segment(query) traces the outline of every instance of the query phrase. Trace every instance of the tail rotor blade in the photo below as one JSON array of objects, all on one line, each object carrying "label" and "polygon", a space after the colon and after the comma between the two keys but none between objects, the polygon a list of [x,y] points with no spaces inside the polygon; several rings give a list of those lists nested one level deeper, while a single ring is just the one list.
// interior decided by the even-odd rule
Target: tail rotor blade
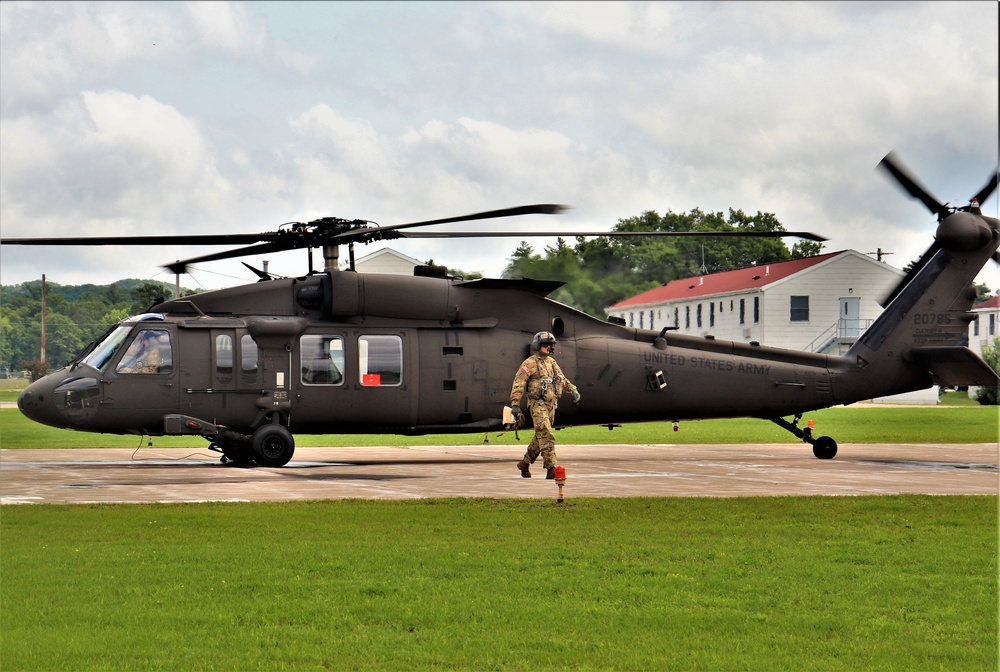
[{"label": "tail rotor blade", "polygon": [[947,214],[947,208],[931,195],[927,189],[916,180],[902,165],[891,151],[881,161],[878,166],[890,173],[903,188],[909,194],[914,198],[921,201],[931,212],[940,218]]},{"label": "tail rotor blade", "polygon": [[973,197],[981,206],[992,194],[998,184],[998,173],[995,170],[991,178],[983,188]]}]

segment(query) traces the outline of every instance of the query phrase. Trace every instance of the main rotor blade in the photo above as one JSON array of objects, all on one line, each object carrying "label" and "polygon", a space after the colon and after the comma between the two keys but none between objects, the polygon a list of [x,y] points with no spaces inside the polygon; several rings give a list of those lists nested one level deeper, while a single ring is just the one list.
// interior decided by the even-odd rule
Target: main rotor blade
[{"label": "main rotor blade", "polygon": [[430,238],[434,239],[449,238],[502,237],[717,237],[769,237],[773,238],[796,237],[823,243],[827,238],[808,232],[782,231],[685,231],[681,232],[653,231],[620,232],[608,231],[534,231],[472,232],[420,232],[398,233],[399,238]]},{"label": "main rotor blade", "polygon": [[287,240],[278,242],[271,242],[218,252],[178,261],[161,266],[176,274],[185,273],[189,264],[235,258],[257,254],[279,252],[304,246],[290,246]]},{"label": "main rotor blade", "polygon": [[914,198],[919,200],[934,214],[940,218],[947,214],[947,209],[932,196],[927,189],[916,180],[902,165],[892,151],[879,162],[878,166],[889,172],[905,190]]},{"label": "main rotor blade", "polygon": [[333,237],[333,242],[343,238],[350,238],[359,233],[387,232],[422,226],[505,217],[521,216],[531,214],[559,214],[569,209],[570,206],[551,204],[535,204],[483,212],[468,215],[394,225],[363,230],[346,232]]},{"label": "main rotor blade", "polygon": [[112,236],[53,238],[0,238],[0,244],[43,246],[99,246],[114,245],[133,246],[156,245],[223,245],[246,244],[272,240],[279,234],[275,233],[263,233],[259,234],[188,234],[145,236]]}]

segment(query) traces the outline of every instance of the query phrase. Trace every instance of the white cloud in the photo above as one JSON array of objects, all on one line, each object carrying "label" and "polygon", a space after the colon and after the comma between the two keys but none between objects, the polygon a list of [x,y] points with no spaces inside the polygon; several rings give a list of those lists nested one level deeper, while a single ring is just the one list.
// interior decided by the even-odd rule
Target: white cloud
[{"label": "white cloud", "polygon": [[[831,235],[830,249],[881,247],[897,253],[888,260],[902,267],[929,244],[933,218],[872,171],[886,151],[896,148],[941,200],[960,200],[980,187],[997,152],[997,5],[990,3],[471,3],[441,4],[349,3],[2,3],[0,7],[0,209],[5,236],[106,231],[264,231],[290,219],[336,216],[400,223],[535,202],[564,202],[576,209],[558,218],[527,218],[492,224],[517,231],[556,221],[565,228],[604,228],[646,209],[773,211],[786,226]],[[517,241],[393,243],[404,253],[496,275]],[[153,249],[129,267],[143,272],[186,251]],[[93,251],[81,252],[79,269],[114,274],[126,271],[93,263]],[[4,249],[4,282],[18,272]],[[303,255],[296,252],[285,273],[301,271]]]},{"label": "white cloud", "polygon": [[259,55],[263,50],[266,40],[266,28],[253,15],[246,5],[228,2],[213,1],[211,2],[186,2],[185,6],[191,17],[195,30],[204,46],[221,50],[235,56]]}]

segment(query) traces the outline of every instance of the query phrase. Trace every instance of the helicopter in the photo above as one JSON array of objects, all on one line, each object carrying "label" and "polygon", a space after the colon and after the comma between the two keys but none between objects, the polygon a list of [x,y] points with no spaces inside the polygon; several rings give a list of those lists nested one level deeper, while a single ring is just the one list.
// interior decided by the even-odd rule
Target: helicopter
[{"label": "helicopter", "polygon": [[[556,356],[564,373],[582,392],[580,403],[560,410],[558,427],[582,425],[617,427],[624,423],[744,417],[770,420],[810,446],[816,459],[832,459],[837,453],[837,441],[799,425],[804,412],[942,385],[998,385],[1000,378],[977,354],[959,344],[971,319],[976,275],[991,258],[999,262],[1000,220],[983,215],[980,206],[997,188],[997,171],[965,207],[942,205],[890,152],[878,165],[938,218],[934,242],[887,297],[883,312],[844,355],[825,355],[748,343],[630,327],[615,319],[602,320],[547,298],[563,283],[555,281],[453,277],[442,267],[418,266],[412,276],[364,273],[354,270],[354,244],[397,238],[553,235],[596,236],[679,235],[662,232],[438,232],[419,230],[428,225],[528,215],[559,214],[564,205],[529,205],[450,218],[381,227],[370,222],[329,217],[305,223],[292,223],[269,233],[134,237],[1,239],[3,245],[244,245],[165,265],[178,274],[194,263],[290,249],[309,249],[309,273],[297,278],[274,278],[261,271],[256,283],[155,302],[146,313],[127,318],[104,333],[66,366],[30,384],[19,396],[18,409],[34,422],[80,431],[148,436],[199,435],[224,462],[239,466],[282,467],[294,457],[294,434],[427,433],[480,433],[511,428],[501,419],[516,368],[529,353],[533,334],[545,330],[557,337]],[[312,248],[323,248],[325,270],[312,269]],[[807,232],[760,232],[764,235],[825,239]],[[349,268],[339,269],[339,247],[346,244],[351,252]],[[712,367],[688,367],[694,359],[709,361]]]}]

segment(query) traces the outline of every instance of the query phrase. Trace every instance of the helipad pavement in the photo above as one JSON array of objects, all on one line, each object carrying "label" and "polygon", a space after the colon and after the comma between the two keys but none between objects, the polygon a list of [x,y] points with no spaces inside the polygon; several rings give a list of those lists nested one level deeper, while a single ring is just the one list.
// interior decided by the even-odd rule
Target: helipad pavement
[{"label": "helipad pavement", "polygon": [[[515,466],[524,448],[481,444],[461,446],[297,448],[294,459],[284,468],[238,468],[220,463],[217,455],[206,450],[184,449],[0,450],[0,503],[175,502],[208,501],[268,501],[353,498],[398,499],[450,497],[557,498],[556,482],[545,480],[539,463],[531,479],[522,479]],[[1000,449],[997,444],[842,444],[835,460],[816,460],[806,444],[752,445],[640,445],[558,446],[558,455],[568,474],[564,494],[567,501],[575,497],[697,496],[856,495],[905,493],[997,495],[1000,491]]]}]

